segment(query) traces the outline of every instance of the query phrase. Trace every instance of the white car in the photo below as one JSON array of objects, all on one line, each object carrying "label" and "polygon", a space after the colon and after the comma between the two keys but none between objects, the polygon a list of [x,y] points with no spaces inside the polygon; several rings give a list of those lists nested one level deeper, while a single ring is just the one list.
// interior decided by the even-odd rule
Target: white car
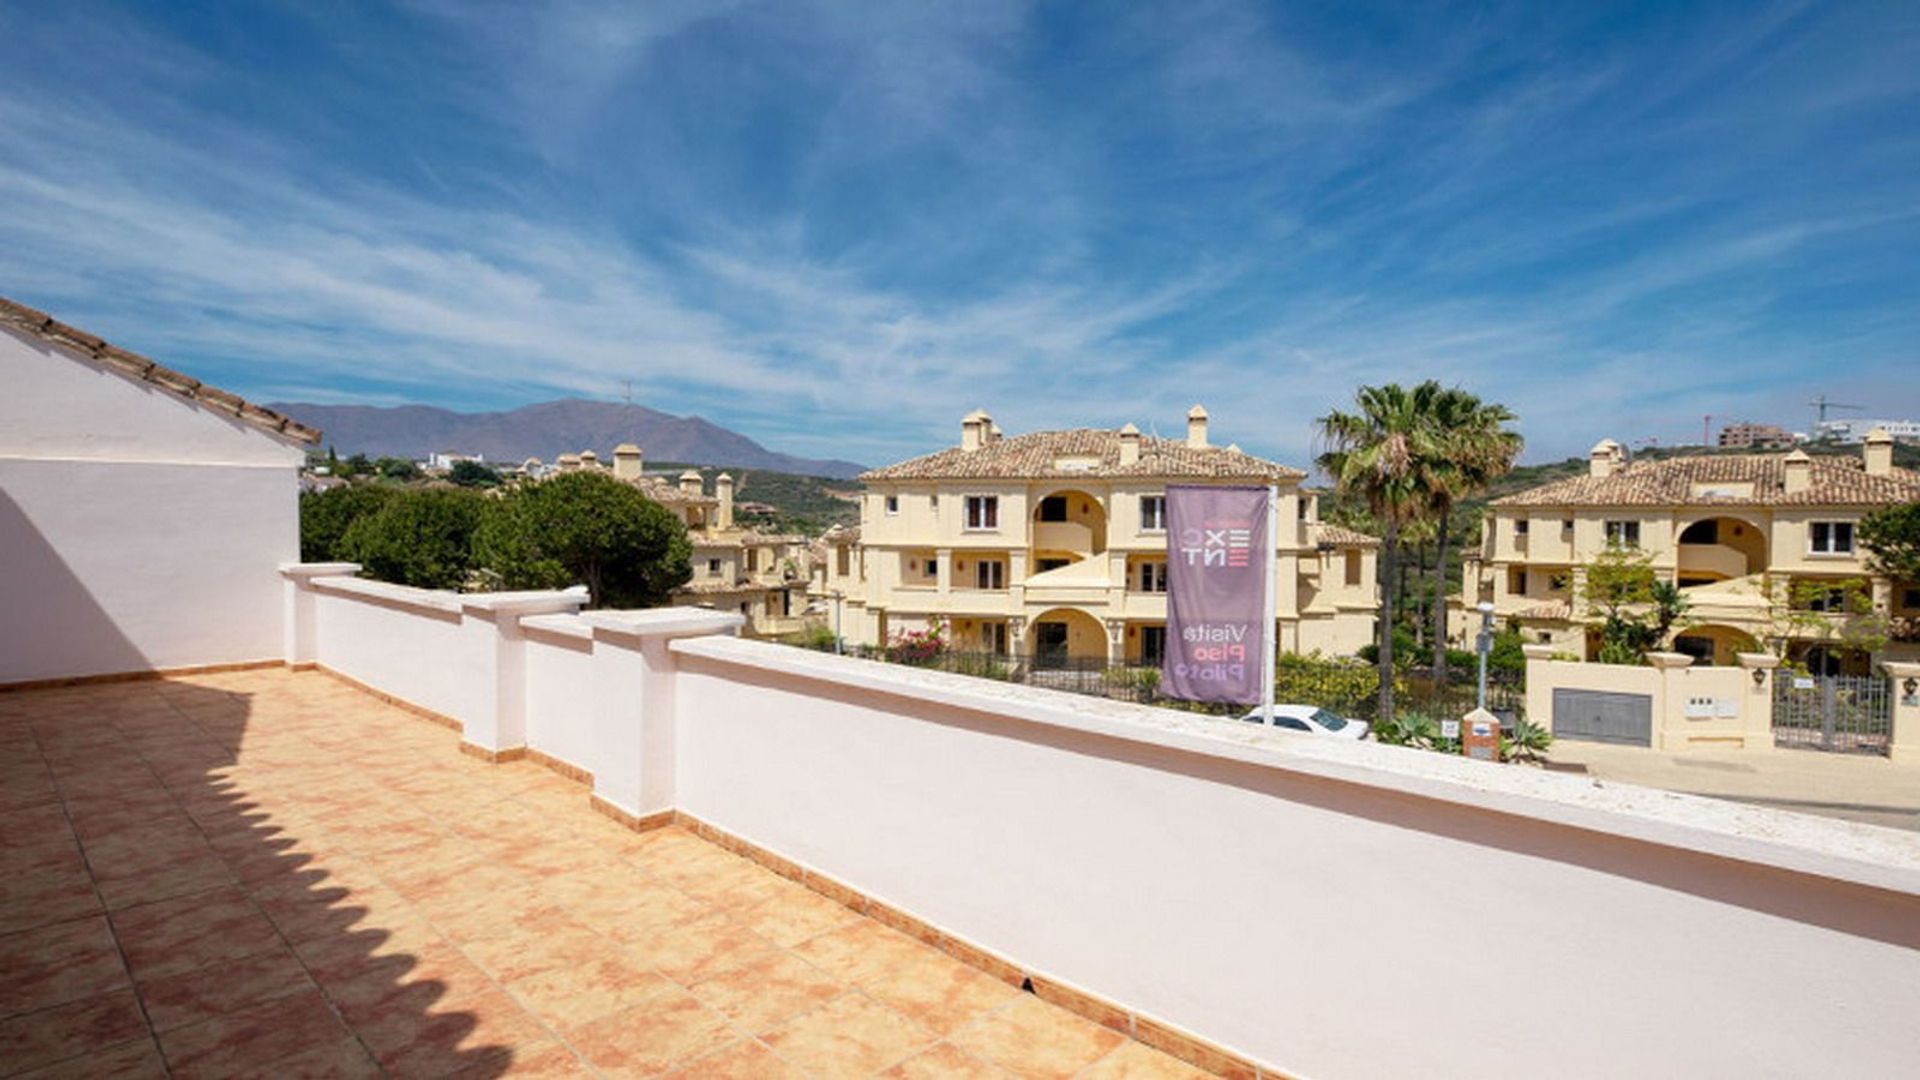
[{"label": "white car", "polygon": [[1264,724],[1278,729],[1310,733],[1345,739],[1358,740],[1365,739],[1371,730],[1368,722],[1344,717],[1325,709],[1309,705],[1275,704],[1271,718],[1265,714],[1264,709],[1256,709],[1240,718],[1246,722]]}]

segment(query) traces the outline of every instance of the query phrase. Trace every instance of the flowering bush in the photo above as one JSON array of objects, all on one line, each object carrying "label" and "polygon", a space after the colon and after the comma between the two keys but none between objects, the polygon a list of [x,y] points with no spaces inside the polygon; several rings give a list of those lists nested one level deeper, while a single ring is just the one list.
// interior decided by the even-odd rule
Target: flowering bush
[{"label": "flowering bush", "polygon": [[895,662],[909,664],[930,664],[940,657],[947,649],[944,624],[936,620],[931,622],[927,630],[897,632],[890,637],[888,648],[889,658]]}]

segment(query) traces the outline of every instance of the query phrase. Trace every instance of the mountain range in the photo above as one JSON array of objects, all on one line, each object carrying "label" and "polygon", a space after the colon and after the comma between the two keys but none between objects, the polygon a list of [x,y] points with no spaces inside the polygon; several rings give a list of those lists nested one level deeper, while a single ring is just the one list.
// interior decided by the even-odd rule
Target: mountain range
[{"label": "mountain range", "polygon": [[466,413],[419,405],[388,407],[302,403],[272,403],[267,406],[323,431],[323,443],[342,455],[399,456],[417,460],[441,451],[482,455],[487,461],[517,463],[533,456],[550,462],[563,453],[592,449],[607,461],[616,445],[630,441],[641,447],[647,460],[768,470],[844,479],[857,475],[865,467],[852,461],[806,458],[772,451],[750,438],[698,417],[678,416],[637,405],[564,398],[502,412]]}]

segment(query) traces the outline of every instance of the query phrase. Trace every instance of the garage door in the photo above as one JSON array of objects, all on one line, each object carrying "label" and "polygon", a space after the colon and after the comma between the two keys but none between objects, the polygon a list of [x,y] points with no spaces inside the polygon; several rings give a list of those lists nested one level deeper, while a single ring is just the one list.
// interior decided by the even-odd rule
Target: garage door
[{"label": "garage door", "polygon": [[1552,733],[1556,737],[1646,746],[1651,744],[1651,696],[1609,692],[1556,688],[1553,695]]}]

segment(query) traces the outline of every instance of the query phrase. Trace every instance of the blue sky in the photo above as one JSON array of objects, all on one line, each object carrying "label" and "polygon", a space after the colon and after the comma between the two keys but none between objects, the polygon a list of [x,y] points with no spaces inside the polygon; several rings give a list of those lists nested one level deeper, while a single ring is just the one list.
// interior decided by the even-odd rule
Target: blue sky
[{"label": "blue sky", "polygon": [[566,394],[637,401],[733,426],[781,450],[881,462],[956,441],[959,416],[985,406],[1006,429],[1133,422],[1171,434],[1195,400],[1211,408],[1217,438],[1298,463],[1312,453],[1311,422],[1362,382],[1440,378],[1514,407],[1536,460],[1581,452],[1596,439],[1697,441],[1702,414],[1809,425],[1805,400],[1818,391],[1893,416],[1920,412],[1920,4],[1533,5],[1440,11],[1430,5],[697,3],[109,4],[0,1],[0,291],[248,397],[501,408]]}]

